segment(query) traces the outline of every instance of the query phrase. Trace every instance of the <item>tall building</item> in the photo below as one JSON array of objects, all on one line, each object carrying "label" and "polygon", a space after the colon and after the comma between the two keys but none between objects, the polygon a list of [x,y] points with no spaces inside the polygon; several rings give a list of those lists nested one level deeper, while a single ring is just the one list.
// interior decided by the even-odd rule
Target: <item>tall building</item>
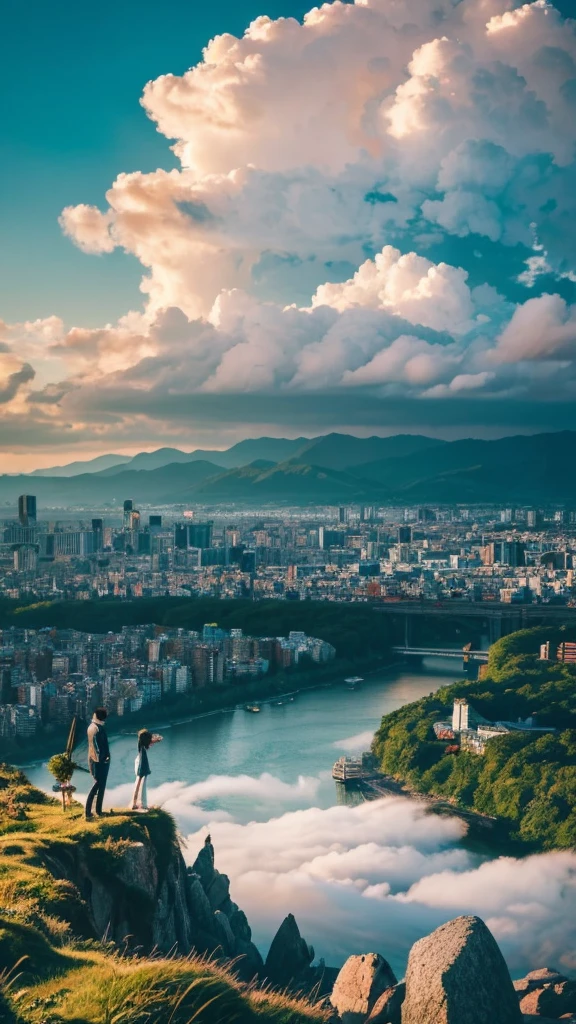
[{"label": "tall building", "polygon": [[14,551],[14,568],[20,572],[31,572],[36,571],[38,560],[38,547],[35,545],[18,545]]},{"label": "tall building", "polygon": [[399,526],[398,531],[398,544],[402,545],[405,544],[412,544],[412,526]]},{"label": "tall building", "polygon": [[123,504],[123,524],[125,529],[130,529],[130,516],[133,510],[133,499],[126,499]]},{"label": "tall building", "polygon": [[212,545],[212,536],[213,522],[207,522],[205,523],[175,524],[174,531],[174,543],[176,548],[183,550],[190,548],[210,548]]},{"label": "tall building", "polygon": [[464,698],[458,698],[454,700],[453,707],[452,728],[455,733],[469,729],[469,706],[467,702]]},{"label": "tall building", "polygon": [[21,525],[25,527],[36,523],[37,515],[37,510],[36,497],[31,495],[21,495],[18,499],[18,517]]},{"label": "tall building", "polygon": [[154,532],[162,528],[162,516],[160,515],[151,514],[149,517],[149,528],[150,532]]}]

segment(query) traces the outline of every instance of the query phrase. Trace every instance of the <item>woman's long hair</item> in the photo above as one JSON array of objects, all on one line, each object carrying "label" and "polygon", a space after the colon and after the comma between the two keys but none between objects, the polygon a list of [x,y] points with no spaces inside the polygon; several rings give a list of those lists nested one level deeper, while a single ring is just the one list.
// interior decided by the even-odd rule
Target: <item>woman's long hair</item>
[{"label": "woman's long hair", "polygon": [[142,748],[148,749],[151,743],[152,739],[152,733],[146,729],[141,729],[138,734],[138,748],[139,752]]}]

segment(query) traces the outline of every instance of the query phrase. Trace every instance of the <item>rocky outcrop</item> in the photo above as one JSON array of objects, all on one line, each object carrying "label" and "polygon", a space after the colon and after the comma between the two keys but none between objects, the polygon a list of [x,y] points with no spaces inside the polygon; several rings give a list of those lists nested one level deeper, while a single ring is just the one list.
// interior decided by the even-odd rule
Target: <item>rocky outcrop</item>
[{"label": "rocky outcrop", "polygon": [[405,997],[405,984],[402,982],[386,990],[379,998],[376,1002],[368,1019],[369,1024],[401,1024],[401,1015],[402,1007]]},{"label": "rocky outcrop", "polygon": [[370,1015],[379,999],[386,991],[390,992],[395,987],[397,980],[387,961],[377,953],[350,956],[339,973],[329,1000],[339,1014],[343,1024],[364,1024]]},{"label": "rocky outcrop", "polygon": [[314,957],[314,949],[308,945],[301,935],[293,914],[289,914],[282,923],[272,942],[265,964],[265,976],[272,984],[282,988],[290,985],[297,987],[299,983],[306,988],[308,984],[308,970]]},{"label": "rocky outcrop", "polygon": [[505,961],[492,935],[484,923],[478,917],[464,916],[450,921],[416,943],[410,952],[406,977],[406,994],[402,1009],[402,1024],[521,1024],[522,1016],[519,1005]]},{"label": "rocky outcrop", "polygon": [[520,1009],[524,1015],[542,1018],[559,1019],[571,1015],[576,1015],[576,982],[568,979],[559,972],[552,968],[543,968],[529,972],[524,978],[514,982],[514,988],[519,999]]},{"label": "rocky outcrop", "polygon": [[191,947],[201,953],[207,953],[235,961],[235,971],[246,980],[262,976],[264,965],[261,955],[252,941],[252,933],[246,916],[230,898],[230,878],[216,869],[214,849],[209,836],[192,866],[187,872],[186,887],[189,916],[191,924]]}]

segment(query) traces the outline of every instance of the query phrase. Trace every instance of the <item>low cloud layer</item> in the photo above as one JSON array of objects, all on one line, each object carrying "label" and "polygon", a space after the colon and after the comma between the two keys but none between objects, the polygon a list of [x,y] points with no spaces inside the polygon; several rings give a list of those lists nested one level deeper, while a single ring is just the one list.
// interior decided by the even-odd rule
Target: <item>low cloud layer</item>
[{"label": "low cloud layer", "polygon": [[[209,42],[201,62],[181,76],[167,74],[145,86],[141,104],[181,161],[179,169],[118,174],[101,209],[83,204],[63,210],[60,225],[83,252],[104,257],[118,246],[142,262],[144,308],[98,330],[64,325],[57,317],[0,328],[0,396],[6,446],[14,449],[20,429],[48,446],[132,444],[197,437],[220,420],[217,399],[224,398],[237,433],[263,426],[270,431],[366,427],[432,429],[463,433],[482,420],[502,429],[576,425],[571,408],[575,395],[576,251],[571,225],[575,211],[576,27],[545,0],[519,5],[507,0],[437,0],[361,0],[315,7],[303,20],[257,18],[240,39],[226,33]],[[467,419],[468,400],[484,406]]]},{"label": "low cloud layer", "polygon": [[[184,856],[191,865],[209,832],[212,836],[219,869],[230,876],[232,897],[247,913],[258,945],[264,953],[285,914],[294,912],[305,938],[314,944],[317,954],[336,966],[353,953],[375,951],[387,956],[399,977],[403,974],[410,945],[442,923],[465,912],[479,915],[487,923],[501,946],[513,976],[518,977],[530,969],[551,964],[576,977],[576,854],[568,850],[518,858],[506,857],[489,858],[464,844],[465,827],[459,819],[431,814],[425,804],[396,796],[359,804],[318,807],[322,778],[300,778],[291,785],[269,773],[258,776],[213,775],[191,786],[175,780],[150,789],[149,801],[173,814],[185,839]],[[107,790],[106,806],[128,806],[133,791],[129,783]],[[344,738],[334,745],[343,751],[361,747],[362,734]],[[48,776],[41,770],[30,775],[38,785],[49,787]]]},{"label": "low cloud layer", "polygon": [[[198,785],[166,784],[152,791],[152,799],[174,813],[187,839],[185,856],[191,864],[209,829],[217,852],[218,868],[230,875],[233,897],[248,914],[258,942],[264,950],[284,915],[293,912],[307,938],[329,962],[338,963],[354,952],[378,951],[387,956],[401,975],[411,943],[443,922],[464,912],[481,915],[498,939],[514,975],[549,962],[571,972],[576,972],[576,856],[571,852],[548,853],[519,859],[508,857],[487,860],[462,846],[464,827],[459,820],[429,814],[424,804],[402,798],[386,798],[356,806],[339,805],[323,809],[312,805],[319,780],[301,778],[294,787],[266,774],[258,778],[213,776]],[[252,802],[252,820],[239,821],[229,812],[205,810],[205,803],[216,798],[218,805],[242,797]],[[296,808],[270,818],[274,805],[288,808]]]}]

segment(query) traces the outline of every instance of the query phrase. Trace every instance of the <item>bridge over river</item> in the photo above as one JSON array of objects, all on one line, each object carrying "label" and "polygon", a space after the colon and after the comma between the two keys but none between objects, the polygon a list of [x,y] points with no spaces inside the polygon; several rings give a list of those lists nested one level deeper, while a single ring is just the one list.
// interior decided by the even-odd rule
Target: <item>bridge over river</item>
[{"label": "bridge over river", "polygon": [[409,647],[395,646],[393,649],[394,653],[406,656],[423,657],[439,656],[441,657],[456,658],[466,662],[471,660],[483,662],[488,662],[488,651],[463,648]]},{"label": "bridge over river", "polygon": [[539,625],[576,624],[576,607],[552,604],[515,604],[499,602],[448,601],[421,601],[399,600],[375,602],[373,607],[375,613],[389,617],[396,626],[396,635],[403,638],[405,649],[413,646],[412,625],[423,620],[442,622],[450,619],[463,625],[474,623],[487,637],[489,645],[504,636],[521,629]]}]

